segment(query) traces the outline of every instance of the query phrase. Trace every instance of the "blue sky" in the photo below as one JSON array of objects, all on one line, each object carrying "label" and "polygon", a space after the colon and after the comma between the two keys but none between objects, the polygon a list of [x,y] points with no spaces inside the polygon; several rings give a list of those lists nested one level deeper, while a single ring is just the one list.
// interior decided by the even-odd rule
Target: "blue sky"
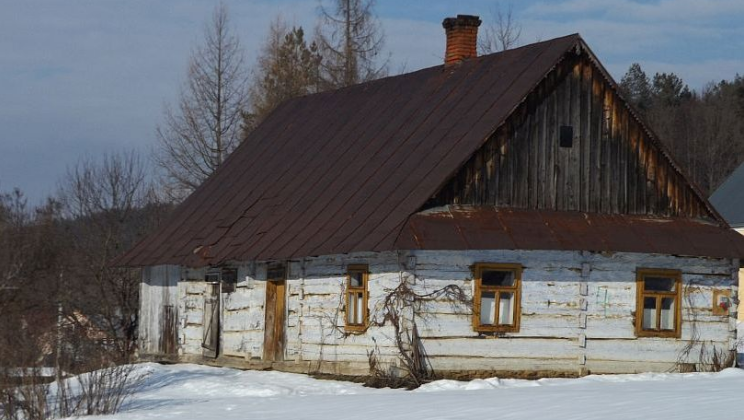
[{"label": "blue sky", "polygon": [[[216,2],[209,0],[43,0],[0,0],[0,191],[20,186],[34,202],[53,192],[65,170],[82,156],[133,149],[149,154],[155,142],[155,127],[162,119],[163,104],[176,100],[183,79],[191,46],[198,42],[205,22]],[[514,16],[523,27],[520,45],[579,32],[618,81],[632,62],[639,62],[650,76],[656,71],[675,72],[693,88],[699,89],[710,80],[730,79],[744,70],[744,0],[671,0],[651,1],[617,0],[498,1],[492,0],[447,1],[443,0],[412,1],[378,0],[377,8],[386,36],[386,49],[391,55],[391,71],[410,71],[441,63],[444,49],[443,18],[457,14],[478,14],[487,25],[497,4],[504,10],[511,4]],[[227,0],[232,21],[246,51],[248,61],[253,64],[269,23],[277,14],[304,27],[313,27],[318,1]]]}]

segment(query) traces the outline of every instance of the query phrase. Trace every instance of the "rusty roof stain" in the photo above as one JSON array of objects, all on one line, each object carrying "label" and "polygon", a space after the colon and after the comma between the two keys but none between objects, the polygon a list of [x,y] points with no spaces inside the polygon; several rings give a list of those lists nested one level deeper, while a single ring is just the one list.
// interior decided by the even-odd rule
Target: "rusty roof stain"
[{"label": "rusty roof stain", "polygon": [[[484,143],[551,70],[578,46],[586,48],[578,33],[490,55],[474,58],[446,68],[442,65],[341,89],[293,99],[281,104],[228,158],[223,165],[180,205],[164,225],[117,260],[117,264],[127,266],[178,264],[189,266],[215,265],[230,261],[275,260],[361,251],[383,251],[417,244],[410,233],[434,223],[443,229],[437,239],[429,238],[416,246],[453,244],[454,249],[470,243],[488,243],[497,248],[517,247],[531,249],[543,238],[542,250],[582,243],[588,249],[600,248],[605,236],[591,231],[595,226],[606,230],[626,219],[617,216],[591,215],[592,225],[573,213],[542,227],[536,226],[529,213],[494,212],[495,219],[482,221],[480,227],[462,223],[443,224],[416,213],[437,190]],[[615,241],[630,249],[633,238],[620,231]],[[633,248],[640,252],[653,249],[644,245]]]},{"label": "rusty roof stain", "polygon": [[631,252],[724,258],[741,258],[744,254],[744,237],[732,230],[715,223],[681,218],[665,218],[642,215],[607,214],[487,207],[447,206],[412,215],[396,241],[396,249],[457,250],[498,249],[587,251],[600,252]]}]

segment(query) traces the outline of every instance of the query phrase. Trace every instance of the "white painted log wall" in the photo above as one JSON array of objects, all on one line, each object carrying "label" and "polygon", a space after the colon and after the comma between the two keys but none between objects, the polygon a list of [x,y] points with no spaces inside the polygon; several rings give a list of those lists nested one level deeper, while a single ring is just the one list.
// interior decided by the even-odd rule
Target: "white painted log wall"
[{"label": "white painted log wall", "polygon": [[[744,321],[744,305],[739,305],[738,312],[738,321]],[[738,298],[740,301],[744,301],[744,288],[740,287],[738,290]],[[744,264],[740,264],[742,265],[738,273],[739,280],[744,279]],[[744,236],[744,227],[738,227],[733,229]]]},{"label": "white painted log wall", "polygon": [[[417,251],[399,256],[395,253],[360,253],[309,258],[290,262],[288,268],[286,330],[286,359],[300,361],[356,362],[363,366],[371,350],[377,348],[384,360],[393,360],[396,354],[391,327],[372,327],[362,335],[343,335],[344,315],[343,289],[347,264],[369,263],[369,305],[371,318],[379,317],[380,302],[388,290],[397,286],[402,275],[416,275],[415,288],[422,293],[451,284],[457,284],[471,297],[473,289],[471,267],[476,262],[518,263],[523,265],[520,331],[496,337],[479,335],[471,329],[472,315],[468,308],[443,300],[427,304],[428,317],[419,321],[419,331],[433,368],[443,370],[572,370],[584,368],[597,372],[629,372],[645,370],[666,370],[673,367],[684,347],[692,341],[704,341],[707,348],[730,349],[735,339],[735,317],[712,315],[712,290],[716,288],[736,290],[736,270],[739,261],[627,253],[604,254],[560,251]],[[222,348],[224,354],[256,359],[262,356],[266,267],[265,263],[239,265],[239,285],[234,293],[222,295]],[[681,269],[685,291],[681,339],[636,338],[634,330],[637,268]],[[184,282],[179,284],[182,354],[201,354],[201,343],[204,282]],[[409,256],[416,256],[416,270],[400,272]],[[699,345],[681,362],[693,363],[699,361]]]}]

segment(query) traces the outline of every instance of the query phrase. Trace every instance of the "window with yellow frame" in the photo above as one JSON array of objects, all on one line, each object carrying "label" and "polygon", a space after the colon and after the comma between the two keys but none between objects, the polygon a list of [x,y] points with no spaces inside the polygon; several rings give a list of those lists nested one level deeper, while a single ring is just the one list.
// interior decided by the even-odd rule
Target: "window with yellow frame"
[{"label": "window with yellow frame", "polygon": [[679,338],[681,334],[681,301],[682,295],[681,272],[677,270],[638,269],[637,276],[636,335],[640,337],[670,337]]},{"label": "window with yellow frame", "polygon": [[360,332],[366,330],[368,323],[368,284],[369,270],[367,265],[350,265],[347,267],[346,290],[346,306],[345,327],[346,331],[353,331]]},{"label": "window with yellow frame", "polygon": [[497,264],[479,263],[474,266],[474,300],[473,327],[476,332],[515,332],[519,331],[521,279],[522,267],[517,264]]}]

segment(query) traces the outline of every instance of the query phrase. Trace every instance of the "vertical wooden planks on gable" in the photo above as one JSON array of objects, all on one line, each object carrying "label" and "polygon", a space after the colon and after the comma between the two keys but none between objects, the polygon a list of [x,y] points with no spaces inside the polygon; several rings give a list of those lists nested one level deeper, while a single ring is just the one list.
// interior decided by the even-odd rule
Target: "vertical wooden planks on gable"
[{"label": "vertical wooden planks on gable", "polygon": [[601,174],[600,209],[601,212],[610,213],[611,209],[610,203],[611,165],[610,141],[611,111],[611,91],[607,89],[603,84],[602,94],[603,92],[602,119],[602,128],[600,154],[601,164],[600,170]]},{"label": "vertical wooden planks on gable", "polygon": [[527,140],[529,144],[528,154],[529,156],[529,175],[527,184],[528,186],[528,208],[536,208],[538,204],[539,190],[540,181],[539,176],[539,162],[541,158],[539,151],[539,128],[540,124],[539,117],[539,104],[538,99],[541,92],[539,90],[529,95],[528,104],[528,110],[530,117],[530,122],[528,126],[528,133]]},{"label": "vertical wooden planks on gable", "polygon": [[546,153],[547,159],[546,168],[547,176],[544,180],[547,190],[547,198],[546,209],[557,209],[557,156],[556,152],[557,146],[557,138],[558,110],[558,95],[557,95],[559,79],[557,70],[551,74],[549,79],[551,82],[551,93],[547,100],[547,119],[546,142]]},{"label": "vertical wooden planks on gable", "polygon": [[546,92],[551,88],[547,79],[545,82],[540,85],[539,92],[540,101],[537,111],[538,126],[537,137],[538,169],[537,182],[538,184],[536,188],[538,197],[537,208],[544,208],[549,201],[548,186],[546,181],[548,178],[547,163],[548,159],[546,131],[547,127],[547,110],[548,102],[545,98]]},{"label": "vertical wooden planks on gable", "polygon": [[632,214],[638,213],[638,201],[637,197],[638,179],[636,175],[639,169],[637,154],[639,138],[638,137],[639,135],[637,126],[634,121],[630,121],[628,130],[629,130],[628,139],[629,137],[628,152],[629,150],[628,169],[629,173],[628,180],[628,194],[627,198],[628,204],[628,212]]},{"label": "vertical wooden planks on gable", "polygon": [[592,73],[591,114],[593,118],[591,122],[590,155],[590,175],[589,179],[590,189],[590,195],[589,212],[597,212],[601,210],[601,153],[603,114],[602,110],[603,98],[603,80],[601,75],[596,70],[592,68]]},{"label": "vertical wooden planks on gable", "polygon": [[[555,67],[484,144],[423,208],[449,204],[493,205],[503,207],[530,208],[550,210],[596,212],[610,214],[655,214],[661,216],[711,217],[704,205],[663,153],[599,69],[585,56],[578,57],[570,56]],[[563,125],[573,127],[573,147],[560,147],[559,130]]]},{"label": "vertical wooden planks on gable", "polygon": [[569,164],[568,169],[569,183],[569,202],[566,210],[581,210],[582,192],[581,186],[582,164],[582,157],[581,107],[582,97],[581,93],[582,83],[582,69],[580,60],[576,60],[572,70],[571,79],[570,121],[567,123],[573,127],[573,133],[572,146],[569,150]]},{"label": "vertical wooden planks on gable", "polygon": [[618,103],[615,93],[610,90],[608,96],[610,101],[609,110],[610,115],[609,134],[610,161],[609,164],[610,171],[609,196],[609,208],[611,213],[618,213],[618,200],[620,179],[619,168],[619,142],[618,128],[619,124]]},{"label": "vertical wooden planks on gable", "polygon": [[581,100],[580,119],[581,169],[581,176],[580,182],[582,194],[580,211],[590,211],[591,183],[591,144],[592,140],[590,131],[592,110],[592,66],[585,62],[582,62]]},{"label": "vertical wooden planks on gable", "polygon": [[[570,201],[570,149],[564,148],[559,146],[559,131],[554,141],[558,152],[558,160],[557,171],[559,176],[557,184],[558,188],[557,192],[558,204],[557,209],[567,208]],[[557,130],[561,126],[570,124],[570,116],[571,108],[570,103],[571,99],[572,69],[565,64],[562,68],[564,69],[562,81],[559,88],[558,107],[558,116]]]},{"label": "vertical wooden planks on gable", "polygon": [[527,122],[527,113],[524,106],[517,109],[517,118],[515,123],[513,152],[512,159],[512,176],[514,185],[512,191],[512,202],[514,206],[522,208],[526,207],[526,190],[527,176],[529,172],[528,147],[526,140]]}]

